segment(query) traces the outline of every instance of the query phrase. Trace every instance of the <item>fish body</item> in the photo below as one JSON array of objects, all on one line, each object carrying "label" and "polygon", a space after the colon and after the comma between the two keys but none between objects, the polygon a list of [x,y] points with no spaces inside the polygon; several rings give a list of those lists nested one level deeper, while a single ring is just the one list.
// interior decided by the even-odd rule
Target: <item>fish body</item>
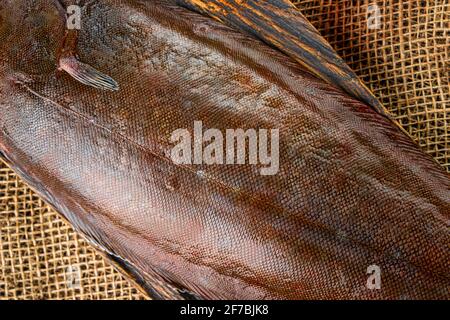
[{"label": "fish body", "polygon": [[258,0],[248,1],[226,0],[173,0],[178,4],[209,16],[246,33],[256,36],[268,44],[278,49],[298,62],[312,73],[331,84],[340,88],[351,96],[371,106],[379,113],[389,117],[387,110],[357,76],[354,72],[334,50],[330,44],[321,36],[317,30],[289,0]]},{"label": "fish body", "polygon": [[[6,1],[0,3],[0,51],[0,152],[13,168],[82,233],[123,265],[150,293],[162,298],[181,298],[184,293],[203,298],[230,299],[449,299],[449,250],[450,180],[448,175],[388,119],[369,106],[313,75],[296,61],[254,38],[177,5],[172,1],[98,1],[85,3],[78,43],[78,58],[111,77],[119,85],[114,92],[88,86],[58,70],[58,48],[64,40],[64,24],[51,1]],[[279,131],[279,168],[275,175],[262,175],[259,165],[177,164],[171,159],[175,143],[171,137],[176,130],[185,129],[191,133],[199,120],[204,130],[258,129]],[[373,268],[381,271],[381,286],[375,288],[368,285]],[[171,284],[164,293],[154,291],[155,282]]]}]

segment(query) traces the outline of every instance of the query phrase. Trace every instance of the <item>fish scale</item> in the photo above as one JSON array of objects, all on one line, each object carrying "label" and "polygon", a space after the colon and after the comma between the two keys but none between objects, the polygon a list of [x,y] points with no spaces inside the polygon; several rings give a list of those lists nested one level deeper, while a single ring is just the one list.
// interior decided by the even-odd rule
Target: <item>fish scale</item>
[{"label": "fish scale", "polygon": [[[58,69],[58,52],[64,37],[63,23],[51,1],[3,1],[1,11],[0,41],[11,44],[0,48],[0,152],[21,176],[89,239],[124,267],[155,298],[288,299],[392,299],[415,298],[449,299],[449,249],[450,179],[443,169],[424,153],[384,115],[317,77],[296,61],[257,39],[167,1],[97,1],[84,9],[83,28],[78,37],[75,59],[118,83],[117,91],[103,90],[80,81]],[[204,128],[280,129],[280,168],[277,174],[263,177],[253,165],[179,165],[170,160],[171,133],[180,128],[192,129],[195,121],[202,121]],[[382,269],[382,289],[367,289],[367,267],[376,264]],[[47,47],[34,56],[14,48],[32,48],[37,41]],[[26,13],[39,8],[47,22],[36,24]],[[155,54],[145,54],[139,62],[142,43]],[[139,28],[130,29],[127,23],[136,24],[139,16]]]}]

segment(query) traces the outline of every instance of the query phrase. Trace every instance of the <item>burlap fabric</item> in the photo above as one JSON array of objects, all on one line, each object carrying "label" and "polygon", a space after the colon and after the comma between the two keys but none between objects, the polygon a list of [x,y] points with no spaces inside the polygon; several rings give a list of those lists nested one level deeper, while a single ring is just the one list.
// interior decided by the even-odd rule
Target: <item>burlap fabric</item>
[{"label": "burlap fabric", "polygon": [[[450,171],[450,136],[447,124],[450,119],[450,107],[446,108],[450,98],[448,77],[449,25],[450,4],[446,0],[428,1],[413,1],[315,0],[299,0],[293,1],[336,49],[347,62],[368,85],[382,102],[424,149]],[[141,299],[145,297],[69,226],[48,206],[41,200],[4,164],[0,162],[0,299]],[[368,28],[367,17],[377,13],[374,4],[378,5],[380,15],[378,28]]]}]

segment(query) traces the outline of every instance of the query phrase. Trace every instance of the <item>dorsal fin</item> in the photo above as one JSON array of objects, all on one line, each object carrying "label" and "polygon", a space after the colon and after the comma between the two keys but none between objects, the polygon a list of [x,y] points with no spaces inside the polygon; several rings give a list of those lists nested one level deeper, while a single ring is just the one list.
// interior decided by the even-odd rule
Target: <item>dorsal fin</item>
[{"label": "dorsal fin", "polygon": [[178,4],[215,18],[228,25],[254,35],[293,58],[317,76],[331,84],[336,85],[355,98],[369,105],[381,114],[388,116],[388,112],[384,107],[344,61],[314,27],[289,0],[254,0],[250,1],[242,0],[176,0]]}]

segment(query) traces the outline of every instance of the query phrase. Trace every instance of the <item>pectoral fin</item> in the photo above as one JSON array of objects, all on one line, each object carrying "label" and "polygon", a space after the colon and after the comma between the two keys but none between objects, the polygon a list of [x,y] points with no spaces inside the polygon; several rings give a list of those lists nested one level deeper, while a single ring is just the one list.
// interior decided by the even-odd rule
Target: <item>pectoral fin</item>
[{"label": "pectoral fin", "polygon": [[115,91],[119,89],[117,82],[109,76],[102,73],[91,66],[79,61],[75,56],[70,56],[68,57],[61,57],[59,61],[59,68],[65,71],[75,79],[83,84],[91,86],[99,89]]},{"label": "pectoral fin", "polygon": [[328,82],[339,87],[355,98],[366,103],[383,115],[387,115],[387,111],[372,93],[312,25],[296,8],[289,0],[254,0],[250,1],[240,0],[176,0],[179,4],[217,19],[228,25],[256,36],[267,43],[275,47],[296,60],[311,72]]},{"label": "pectoral fin", "polygon": [[[78,30],[74,29],[66,29],[64,38],[59,52],[58,53],[58,69],[66,72],[76,80],[84,84],[98,89],[115,91],[120,89],[118,83],[111,77],[97,70],[88,64],[81,62],[78,57],[77,52]],[[61,0],[52,0],[62,19],[66,22],[67,17],[65,5]]]}]

